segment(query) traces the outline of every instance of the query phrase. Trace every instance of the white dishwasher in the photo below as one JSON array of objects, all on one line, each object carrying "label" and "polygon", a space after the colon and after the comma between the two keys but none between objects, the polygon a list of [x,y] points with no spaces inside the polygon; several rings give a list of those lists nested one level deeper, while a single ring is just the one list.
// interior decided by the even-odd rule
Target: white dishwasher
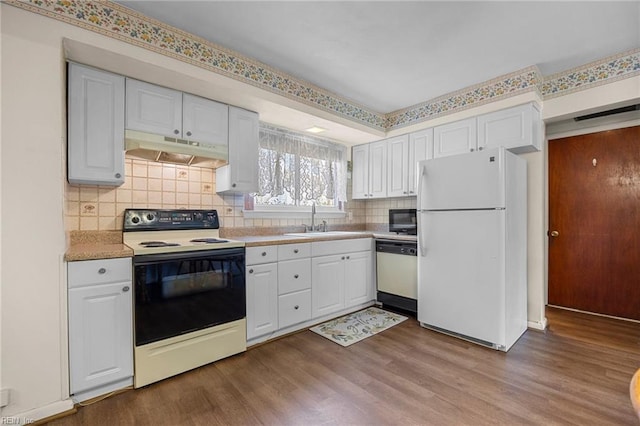
[{"label": "white dishwasher", "polygon": [[399,308],[413,313],[417,313],[417,243],[413,241],[390,240],[376,239],[377,300],[384,305]]}]

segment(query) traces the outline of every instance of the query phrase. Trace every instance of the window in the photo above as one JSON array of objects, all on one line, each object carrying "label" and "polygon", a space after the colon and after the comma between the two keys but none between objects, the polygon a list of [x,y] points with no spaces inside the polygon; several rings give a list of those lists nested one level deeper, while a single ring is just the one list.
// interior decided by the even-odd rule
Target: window
[{"label": "window", "polygon": [[343,205],[346,200],[346,162],[347,150],[346,146],[287,130],[274,127],[261,123],[260,128],[259,161],[259,192],[253,195],[254,210],[289,211],[306,210],[314,203],[322,210],[335,212],[343,210]]}]

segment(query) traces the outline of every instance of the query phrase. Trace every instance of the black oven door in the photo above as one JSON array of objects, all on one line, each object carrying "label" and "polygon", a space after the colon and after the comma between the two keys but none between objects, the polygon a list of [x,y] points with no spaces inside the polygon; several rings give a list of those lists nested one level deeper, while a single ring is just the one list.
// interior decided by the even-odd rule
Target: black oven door
[{"label": "black oven door", "polygon": [[245,248],[240,248],[221,249],[137,256],[133,258],[135,294],[135,343],[139,346],[183,334],[244,318],[246,313],[245,264]]}]

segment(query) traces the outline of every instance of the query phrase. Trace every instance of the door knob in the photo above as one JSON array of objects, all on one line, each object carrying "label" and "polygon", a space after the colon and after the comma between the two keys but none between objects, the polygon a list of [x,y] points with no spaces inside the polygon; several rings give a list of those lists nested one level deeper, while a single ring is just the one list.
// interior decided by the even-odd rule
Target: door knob
[{"label": "door knob", "polygon": [[555,230],[553,231],[552,231],[548,234],[552,237],[557,237],[559,236],[559,232]]}]

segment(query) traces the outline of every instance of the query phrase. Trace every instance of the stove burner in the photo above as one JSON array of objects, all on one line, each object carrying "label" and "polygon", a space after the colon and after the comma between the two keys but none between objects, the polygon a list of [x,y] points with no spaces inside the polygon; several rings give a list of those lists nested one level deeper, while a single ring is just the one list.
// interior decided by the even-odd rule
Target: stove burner
[{"label": "stove burner", "polygon": [[166,247],[174,246],[178,246],[181,244],[176,243],[172,243],[161,241],[144,241],[146,242],[141,242],[139,245],[149,248]]},{"label": "stove burner", "polygon": [[217,243],[224,243],[229,241],[227,240],[220,239],[214,238],[198,238],[190,240],[190,242],[199,243],[204,243],[208,244]]}]

